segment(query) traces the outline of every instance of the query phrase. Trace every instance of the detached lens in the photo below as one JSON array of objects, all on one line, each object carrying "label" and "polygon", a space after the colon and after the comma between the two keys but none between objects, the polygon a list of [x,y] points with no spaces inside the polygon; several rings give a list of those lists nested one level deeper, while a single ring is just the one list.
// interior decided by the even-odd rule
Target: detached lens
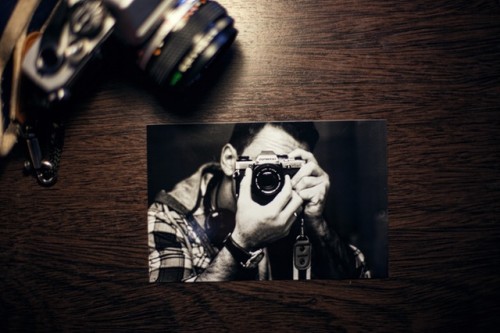
[{"label": "detached lens", "polygon": [[228,16],[226,10],[216,2],[209,2],[200,5],[197,9],[187,20],[182,28],[173,31],[165,37],[150,60],[147,66],[147,70],[150,75],[158,84],[173,87],[186,87],[198,79],[202,73],[222,52],[230,46],[236,37],[237,31],[234,27],[233,19]]}]

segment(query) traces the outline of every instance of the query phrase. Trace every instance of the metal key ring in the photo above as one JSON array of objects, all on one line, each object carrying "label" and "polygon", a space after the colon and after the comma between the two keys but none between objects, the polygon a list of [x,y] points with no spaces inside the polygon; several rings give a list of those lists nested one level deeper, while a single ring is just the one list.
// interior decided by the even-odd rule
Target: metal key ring
[{"label": "metal key ring", "polygon": [[50,161],[44,160],[42,161],[41,162],[41,168],[36,171],[37,175],[37,178],[40,184],[44,186],[50,186],[54,184],[57,178],[54,168],[54,166]]}]

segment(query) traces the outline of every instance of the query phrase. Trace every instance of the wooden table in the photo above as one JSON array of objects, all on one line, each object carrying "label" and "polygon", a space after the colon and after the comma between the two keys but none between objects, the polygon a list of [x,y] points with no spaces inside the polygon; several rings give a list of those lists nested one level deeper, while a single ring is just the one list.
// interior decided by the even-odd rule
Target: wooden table
[{"label": "wooden table", "polygon": [[[32,177],[24,177],[21,170],[25,155],[21,144],[0,166],[0,331],[23,329],[27,331],[144,331],[305,331],[318,332],[371,330],[382,331],[469,331],[492,330],[499,325],[500,203],[500,3],[496,1],[266,1],[220,0],[235,19],[240,34],[227,59],[228,63],[205,93],[186,100],[165,102],[126,68],[109,67],[84,97],[77,99],[69,118],[59,180],[53,188],[41,188]],[[283,120],[328,120],[363,119],[387,119],[388,136],[389,238],[389,278],[382,280],[181,284],[148,284],[146,207],[147,203],[146,124]]]}]

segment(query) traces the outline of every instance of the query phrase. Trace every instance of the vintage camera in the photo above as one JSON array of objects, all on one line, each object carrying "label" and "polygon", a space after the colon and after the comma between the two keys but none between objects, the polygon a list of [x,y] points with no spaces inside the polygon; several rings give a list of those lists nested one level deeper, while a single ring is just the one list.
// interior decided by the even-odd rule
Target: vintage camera
[{"label": "vintage camera", "polygon": [[253,176],[251,182],[251,187],[252,199],[261,205],[265,205],[272,201],[277,194],[282,190],[285,180],[285,175],[294,176],[297,172],[306,162],[299,157],[291,160],[287,155],[278,155],[271,151],[262,151],[253,162],[248,156],[240,156],[237,160],[235,170],[233,177],[236,183],[236,193],[239,194],[240,183],[244,176],[246,168],[251,167],[253,171]]},{"label": "vintage camera", "polygon": [[214,1],[200,0],[63,0],[54,12],[43,34],[37,39],[29,50],[23,62],[23,71],[41,92],[46,104],[67,99],[90,63],[102,56],[102,48],[111,36],[116,36],[126,51],[133,53],[139,66],[158,85],[173,88],[184,88],[196,81],[219,54],[231,45],[237,34],[233,20],[222,6]]}]

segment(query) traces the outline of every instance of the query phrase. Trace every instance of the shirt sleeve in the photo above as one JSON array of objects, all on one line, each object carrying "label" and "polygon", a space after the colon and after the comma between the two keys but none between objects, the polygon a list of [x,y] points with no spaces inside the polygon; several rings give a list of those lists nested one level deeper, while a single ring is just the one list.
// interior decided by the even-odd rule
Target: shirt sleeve
[{"label": "shirt sleeve", "polygon": [[186,240],[186,236],[178,222],[178,220],[165,204],[155,203],[148,209],[148,235],[149,257],[149,278],[150,282],[176,281],[182,281],[193,275],[193,267],[189,241]]}]

